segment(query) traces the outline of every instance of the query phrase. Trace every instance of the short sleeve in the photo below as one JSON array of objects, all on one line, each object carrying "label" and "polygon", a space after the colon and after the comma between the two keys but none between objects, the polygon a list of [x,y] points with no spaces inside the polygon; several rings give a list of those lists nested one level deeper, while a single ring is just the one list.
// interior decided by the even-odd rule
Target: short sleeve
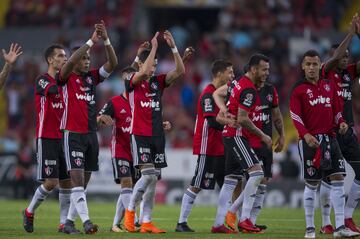
[{"label": "short sleeve", "polygon": [[100,109],[99,115],[109,115],[110,117],[114,117],[114,107],[112,102],[111,100],[105,104],[101,110]]},{"label": "short sleeve", "polygon": [[125,88],[128,93],[133,91],[134,90],[134,86],[132,82],[133,80],[134,75],[135,77],[135,73],[131,73],[133,74],[127,74],[127,77],[123,80],[125,80]]},{"label": "short sleeve", "polygon": [[165,79],[166,81],[166,74],[159,74],[161,75],[157,75],[156,78],[159,84],[161,91],[165,89],[164,88],[168,87],[170,85],[167,85]]},{"label": "short sleeve", "polygon": [[204,117],[216,116],[215,102],[212,96],[213,95],[209,93],[205,93],[200,100],[200,102],[202,109]]},{"label": "short sleeve", "polygon": [[55,83],[50,81],[49,79],[43,76],[41,76],[36,79],[36,94],[43,95],[43,96],[47,95],[50,88],[54,86],[55,87],[57,87]]},{"label": "short sleeve", "polygon": [[101,77],[99,73],[99,68],[95,68],[97,69],[94,69],[88,72],[90,73],[90,74],[93,78],[95,80],[95,84],[97,85],[101,83],[106,79],[102,77]]},{"label": "short sleeve", "polygon": [[256,101],[256,94],[257,94],[255,89],[251,88],[246,88],[240,93],[239,100],[239,108],[244,109],[242,110],[250,111],[254,105]]}]

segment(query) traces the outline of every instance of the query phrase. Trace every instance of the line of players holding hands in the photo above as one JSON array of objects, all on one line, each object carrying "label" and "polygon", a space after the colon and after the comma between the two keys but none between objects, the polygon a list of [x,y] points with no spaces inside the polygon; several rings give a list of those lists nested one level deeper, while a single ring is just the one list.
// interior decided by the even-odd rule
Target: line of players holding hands
[{"label": "line of players holding hands", "polygon": [[[67,59],[64,47],[54,44],[45,50],[45,59],[48,64],[48,71],[36,79],[35,85],[37,118],[36,125],[38,178],[42,183],[37,189],[29,205],[23,212],[23,227],[28,232],[33,232],[34,212],[55,187],[59,184],[60,222],[59,231],[68,234],[80,234],[74,223],[78,215],[81,220],[86,234],[95,234],[99,227],[90,221],[86,197],[86,187],[93,171],[97,171],[99,148],[96,135],[97,126],[113,126],[111,154],[115,182],[121,185],[121,191],[117,202],[113,224],[110,231],[165,233],[165,231],[155,226],[151,218],[154,201],[156,182],[161,176],[161,169],[166,166],[164,130],[171,129],[171,123],[163,121],[161,99],[164,89],[172,84],[185,73],[184,65],[194,53],[194,49],[188,47],[181,59],[170,31],[156,33],[151,41],[142,44],[132,65],[123,69],[120,74],[127,90],[122,94],[111,99],[98,114],[96,110],[96,86],[107,78],[117,65],[117,58],[108,36],[105,24],[102,20],[97,24],[91,37],[84,45],[71,50],[71,57]],[[270,73],[269,58],[261,54],[253,54],[244,68],[244,75],[235,80],[232,64],[228,61],[220,59],[213,62],[211,68],[212,82],[204,88],[197,103],[197,114],[194,134],[193,153],[198,156],[194,177],[183,195],[179,219],[175,232],[194,232],[186,223],[197,195],[202,190],[213,190],[216,182],[221,189],[216,217],[211,233],[236,233],[236,221],[238,216],[237,230],[247,233],[261,233],[268,227],[255,224],[261,210],[266,192],[266,184],[272,176],[272,132],[273,124],[279,136],[275,143],[275,152],[281,152],[284,146],[285,134],[276,88],[266,82]],[[349,65],[349,53],[347,49],[353,36],[360,33],[360,18],[354,15],[349,32],[341,44],[332,46],[330,59],[321,65],[319,53],[313,50],[307,51],[301,59],[302,77],[294,86],[290,94],[290,114],[299,135],[299,150],[305,182],[304,203],[306,226],[305,238],[315,238],[314,212],[316,191],[319,184],[322,219],[321,234],[332,234],[336,237],[355,237],[360,235],[360,228],[353,222],[352,215],[360,198],[360,148],[353,130],[351,88],[360,73],[360,62]],[[159,36],[163,38],[172,51],[176,68],[166,74],[154,75],[157,63],[156,54]],[[22,52],[20,45],[12,44],[8,53],[3,49],[5,65],[0,73],[0,86],[3,86],[11,66]],[[107,59],[102,67],[90,70],[90,48],[103,40]],[[344,189],[345,159],[355,170],[355,178],[346,203]],[[330,211],[333,206],[335,215],[335,230],[330,221]],[[140,217],[136,218],[136,207],[140,204]],[[243,189],[241,184],[243,177],[247,179]],[[124,217],[123,227],[119,224]]]}]

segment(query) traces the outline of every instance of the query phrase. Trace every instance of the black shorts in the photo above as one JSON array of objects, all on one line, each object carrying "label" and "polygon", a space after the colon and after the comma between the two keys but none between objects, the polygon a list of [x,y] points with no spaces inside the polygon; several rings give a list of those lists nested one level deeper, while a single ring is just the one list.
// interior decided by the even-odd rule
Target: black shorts
[{"label": "black shorts", "polygon": [[229,176],[242,177],[244,172],[246,172],[250,168],[256,164],[259,164],[259,161],[254,151],[250,146],[247,140],[243,137],[239,136],[233,137],[223,137],[223,139],[225,150],[225,175]]},{"label": "black shorts", "polygon": [[99,146],[97,136],[95,132],[85,134],[69,132],[70,131],[64,131],[63,136],[63,141],[67,171],[74,170],[97,171],[99,170],[98,161],[99,150]]},{"label": "black shorts", "polygon": [[221,188],[224,177],[224,162],[225,160],[223,156],[216,156],[198,155],[197,165],[195,170],[195,174],[192,180],[190,185],[194,187],[199,188],[206,190],[213,190],[215,186],[215,182],[219,182],[218,183]]},{"label": "black shorts", "polygon": [[332,175],[339,174],[346,175],[345,168],[345,161],[342,154],[338,143],[336,139],[330,137],[330,144],[331,148],[330,152],[331,162],[331,170],[324,170],[320,168],[318,169],[313,166],[313,159],[317,150],[308,146],[305,140],[300,140],[298,145],[300,157],[303,165],[302,168],[302,175],[305,180],[318,181],[322,179],[326,179]]},{"label": "black shorts", "polygon": [[163,168],[167,167],[165,152],[165,136],[143,136],[131,135],[131,140],[132,152],[134,167],[139,168],[140,165],[153,164],[157,168]]},{"label": "black shorts", "polygon": [[56,139],[38,138],[36,142],[37,160],[38,164],[37,175],[37,179],[42,182],[46,179],[50,179],[57,178],[60,180],[69,179],[69,175],[67,173],[66,165],[65,161],[64,154],[61,143],[61,139]]},{"label": "black shorts", "polygon": [[354,171],[360,173],[360,146],[356,136],[354,132],[353,128],[349,128],[346,133],[345,135],[337,134],[337,139],[342,153],[346,161],[353,167]]},{"label": "black shorts", "polygon": [[128,160],[121,158],[112,158],[112,162],[114,179],[115,183],[119,184],[121,183],[121,179],[127,177],[131,177],[132,179],[133,184],[135,184],[139,176],[138,175],[138,174],[133,166],[133,163],[128,161]]},{"label": "black shorts", "polygon": [[258,148],[254,148],[254,152],[255,152],[259,160],[262,167],[264,173],[264,177],[270,179],[268,178],[272,178],[272,173],[273,157],[273,153],[271,149],[265,146],[264,147]]}]

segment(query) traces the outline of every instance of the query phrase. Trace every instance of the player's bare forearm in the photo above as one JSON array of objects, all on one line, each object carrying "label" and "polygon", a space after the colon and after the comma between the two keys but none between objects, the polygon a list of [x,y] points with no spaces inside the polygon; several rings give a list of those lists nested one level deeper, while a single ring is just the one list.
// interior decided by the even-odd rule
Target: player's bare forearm
[{"label": "player's bare forearm", "polygon": [[61,69],[60,73],[61,75],[60,80],[65,81],[67,80],[69,76],[77,62],[79,62],[81,58],[90,48],[91,47],[87,44],[85,44],[82,46],[73,53],[69,59],[64,65]]},{"label": "player's bare forearm", "polygon": [[0,73],[0,90],[2,89],[5,84],[7,78],[11,69],[11,65],[9,63],[5,62],[5,66],[4,64],[2,71]]},{"label": "player's bare forearm", "polygon": [[225,104],[225,99],[228,87],[227,85],[224,85],[217,89],[216,89],[214,93],[213,92],[213,97],[216,104],[222,112],[226,112],[227,110],[227,108]]},{"label": "player's bare forearm", "polygon": [[139,70],[139,66],[137,62],[136,61],[133,61],[132,65],[131,63],[131,67],[132,67],[136,70],[138,71]]},{"label": "player's bare forearm", "polygon": [[118,60],[116,54],[112,45],[111,44],[109,45],[105,45],[105,49],[106,53],[107,61],[104,65],[104,69],[108,72],[110,73],[111,72],[115,69],[118,64]]},{"label": "player's bare forearm", "polygon": [[248,114],[248,112],[244,110],[239,108],[238,112],[237,123],[248,130],[252,133],[257,136],[262,137],[264,134],[259,128],[255,126],[253,122],[249,119]]},{"label": "player's bare forearm", "polygon": [[283,120],[283,118],[280,110],[279,107],[275,107],[277,108],[274,108],[272,113],[273,113],[274,126],[276,130],[280,136],[284,136],[285,134]]},{"label": "player's bare forearm", "polygon": [[174,56],[175,63],[176,67],[176,69],[168,73],[166,77],[166,83],[167,85],[171,85],[173,83],[179,78],[185,74],[185,68],[181,57],[179,53],[178,52],[173,54]]}]

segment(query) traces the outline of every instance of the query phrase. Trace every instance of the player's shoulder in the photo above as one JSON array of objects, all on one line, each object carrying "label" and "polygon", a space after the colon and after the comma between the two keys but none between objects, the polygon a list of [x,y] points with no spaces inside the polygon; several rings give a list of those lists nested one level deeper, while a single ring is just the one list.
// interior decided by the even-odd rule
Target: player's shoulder
[{"label": "player's shoulder", "polygon": [[300,79],[293,84],[291,88],[290,93],[293,93],[295,91],[300,90],[304,87],[306,86],[306,80],[303,78]]}]

